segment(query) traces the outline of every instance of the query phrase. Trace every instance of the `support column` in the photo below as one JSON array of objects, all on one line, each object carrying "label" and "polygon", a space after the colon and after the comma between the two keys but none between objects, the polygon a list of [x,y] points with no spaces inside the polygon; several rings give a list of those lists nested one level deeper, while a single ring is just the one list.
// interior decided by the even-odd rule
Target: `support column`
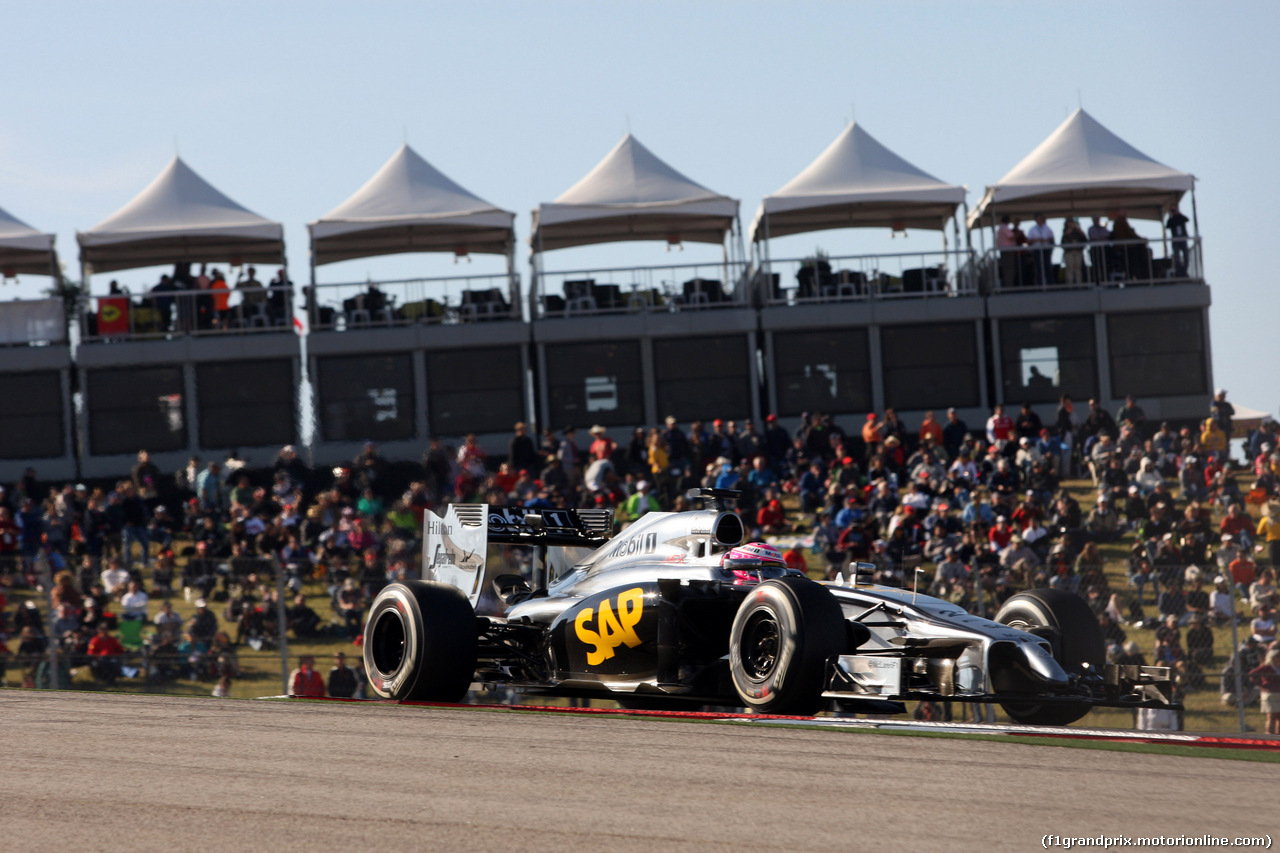
[{"label": "support column", "polygon": [[884,368],[880,332],[880,327],[877,323],[868,327],[869,361],[871,374],[872,410],[877,413],[882,413],[885,407],[885,393]]},{"label": "support column", "polygon": [[1114,408],[1113,391],[1111,384],[1107,315],[1099,312],[1095,317],[1095,330],[1096,354],[1098,369],[1098,399],[1101,405],[1109,410]]}]

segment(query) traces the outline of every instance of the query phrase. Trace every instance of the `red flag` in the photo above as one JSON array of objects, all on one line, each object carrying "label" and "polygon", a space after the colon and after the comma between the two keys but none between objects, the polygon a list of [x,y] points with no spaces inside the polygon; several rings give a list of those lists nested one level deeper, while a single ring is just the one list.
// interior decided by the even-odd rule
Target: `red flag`
[{"label": "red flag", "polygon": [[129,333],[129,322],[130,302],[127,296],[119,297],[98,297],[98,332],[99,336]]}]

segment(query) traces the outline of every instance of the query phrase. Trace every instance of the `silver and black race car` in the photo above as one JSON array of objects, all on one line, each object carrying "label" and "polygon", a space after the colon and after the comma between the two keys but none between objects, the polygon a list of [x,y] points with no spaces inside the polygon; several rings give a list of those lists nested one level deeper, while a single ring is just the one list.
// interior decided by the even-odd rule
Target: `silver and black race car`
[{"label": "silver and black race car", "polygon": [[[976,617],[951,603],[907,590],[860,583],[870,564],[852,564],[836,583],[816,583],[769,557],[770,548],[743,547],[745,525],[727,506],[737,493],[701,490],[707,509],[678,513],[650,512],[611,539],[612,519],[608,510],[529,510],[479,505],[451,505],[443,518],[428,512],[424,524],[424,576],[431,580],[392,584],[379,593],[371,608],[364,635],[364,662],[373,690],[385,699],[459,702],[474,683],[501,684],[523,693],[612,699],[629,708],[678,709],[712,705],[743,707],[766,714],[810,715],[825,707],[861,713],[903,713],[907,701],[999,703],[1015,722],[1059,726],[1078,720],[1094,706],[1173,708],[1169,668],[1107,665],[1103,638],[1094,615],[1080,597],[1050,588],[1013,595],[992,620]],[[529,546],[533,580],[511,573],[488,577],[489,548]]]}]

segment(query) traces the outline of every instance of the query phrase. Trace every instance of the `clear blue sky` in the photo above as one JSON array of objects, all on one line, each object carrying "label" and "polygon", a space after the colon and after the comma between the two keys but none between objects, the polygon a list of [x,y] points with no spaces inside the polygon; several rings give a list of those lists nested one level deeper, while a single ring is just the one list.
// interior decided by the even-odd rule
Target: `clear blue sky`
[{"label": "clear blue sky", "polygon": [[[1266,355],[1274,346],[1280,301],[1275,284],[1280,107],[1280,4],[1272,2],[984,3],[629,3],[47,2],[3,5],[7,35],[0,62],[7,90],[0,130],[0,206],[39,229],[54,232],[69,272],[78,273],[75,235],[111,215],[154,177],[176,150],[209,181],[250,210],[284,223],[294,279],[307,278],[307,222],[324,214],[357,189],[405,139],[435,166],[492,203],[516,212],[519,238],[529,236],[529,211],[573,184],[630,129],[658,155],[705,186],[740,199],[745,226],[762,196],[783,185],[819,153],[853,115],[880,141],[942,180],[969,185],[971,203],[1055,128],[1077,104],[1150,157],[1197,176],[1199,219],[1214,302],[1211,312],[1215,380],[1239,403],[1277,412],[1280,388]],[[406,256],[322,267],[321,281],[456,273],[448,257]],[[623,245],[553,253],[548,268],[657,263],[673,260],[660,245]],[[816,244],[833,253],[879,250],[884,236],[850,233],[791,238],[773,254],[802,254]],[[0,290],[0,298],[36,295],[46,280],[31,276]],[[478,258],[468,272],[497,270],[494,262]],[[912,249],[937,237],[912,234]],[[145,286],[151,274],[120,280]]]}]

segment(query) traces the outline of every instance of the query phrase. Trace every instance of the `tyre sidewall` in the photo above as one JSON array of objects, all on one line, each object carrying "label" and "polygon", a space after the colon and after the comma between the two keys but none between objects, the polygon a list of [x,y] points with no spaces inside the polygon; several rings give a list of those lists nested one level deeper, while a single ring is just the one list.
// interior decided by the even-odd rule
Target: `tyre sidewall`
[{"label": "tyre sidewall", "polygon": [[[797,658],[802,640],[800,619],[797,604],[786,588],[765,583],[752,590],[737,612],[731,629],[730,664],[733,681],[739,695],[751,708],[770,707],[784,697],[789,686],[791,662]],[[757,680],[748,675],[742,660],[741,642],[744,628],[755,614],[767,612],[778,625],[779,646],[773,670],[765,678]]]},{"label": "tyre sidewall", "polygon": [[[806,579],[785,578],[764,582],[750,591],[735,615],[730,635],[730,673],[737,695],[748,708],[761,713],[811,715],[820,708],[828,658],[844,651],[846,640],[844,616],[838,602],[820,585]],[[774,666],[766,676],[757,679],[748,675],[742,659],[742,645],[744,630],[754,616],[764,611],[772,617],[778,627],[778,648]]]},{"label": "tyre sidewall", "polygon": [[[374,692],[381,698],[400,699],[413,694],[422,671],[423,647],[420,627],[423,623],[422,614],[416,598],[406,586],[397,583],[384,588],[375,599],[367,621],[363,647],[364,667]],[[399,619],[405,638],[404,652],[398,666],[390,672],[383,672],[374,661],[375,647],[373,640],[376,629],[384,619]]]}]

